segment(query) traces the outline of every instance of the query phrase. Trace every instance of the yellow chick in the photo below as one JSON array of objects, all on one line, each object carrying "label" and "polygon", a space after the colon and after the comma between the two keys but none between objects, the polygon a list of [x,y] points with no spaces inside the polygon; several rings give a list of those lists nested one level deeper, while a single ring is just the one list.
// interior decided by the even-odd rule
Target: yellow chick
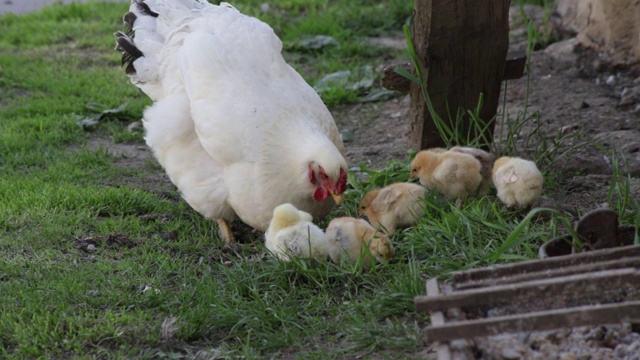
[{"label": "yellow chick", "polygon": [[448,150],[468,154],[473,156],[479,161],[481,165],[481,169],[480,173],[482,177],[482,179],[479,190],[481,193],[485,193],[491,185],[492,181],[492,170],[495,157],[494,155],[486,151],[477,148],[456,146]]},{"label": "yellow chick", "polygon": [[422,200],[425,192],[425,188],[419,185],[411,183],[395,183],[380,189],[375,189],[368,192],[363,198],[359,206],[359,216],[366,217],[373,227],[378,228],[380,225],[389,236],[393,235],[398,227],[406,227],[415,226],[417,219],[424,215],[424,210]]},{"label": "yellow chick", "polygon": [[362,263],[365,268],[371,266],[372,261],[382,259],[387,260],[394,254],[394,249],[388,237],[381,232],[377,231],[366,220],[347,217],[339,217],[332,220],[327,227],[326,232],[329,244],[329,256],[334,263],[339,263],[343,258],[353,263],[357,261],[362,253]]},{"label": "yellow chick", "polygon": [[438,148],[434,149],[424,150],[417,153],[410,166],[412,178],[419,178],[422,185],[430,189],[434,189],[444,194],[448,199],[457,198],[456,205],[459,207],[463,204],[468,195],[476,191],[479,187],[482,180],[481,172],[481,164],[474,156],[460,152],[446,151],[443,149]]},{"label": "yellow chick", "polygon": [[326,260],[328,253],[328,245],[327,238],[323,231],[316,225],[312,223],[312,216],[308,213],[299,210],[291,204],[286,203],[276,207],[273,211],[273,216],[265,235],[265,247],[281,260],[289,261],[291,257],[303,257],[314,258],[320,260]]},{"label": "yellow chick", "polygon": [[516,157],[501,157],[494,162],[493,171],[493,182],[496,188],[498,198],[509,208],[522,208],[531,207],[539,201],[542,193],[543,177],[541,173],[534,162]]}]

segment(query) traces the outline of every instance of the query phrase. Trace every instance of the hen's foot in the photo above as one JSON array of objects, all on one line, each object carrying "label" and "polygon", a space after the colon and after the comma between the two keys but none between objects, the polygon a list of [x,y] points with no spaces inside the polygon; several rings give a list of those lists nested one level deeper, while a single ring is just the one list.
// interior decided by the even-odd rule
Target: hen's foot
[{"label": "hen's foot", "polygon": [[219,231],[219,236],[223,239],[225,243],[225,247],[231,247],[235,245],[236,241],[231,228],[229,222],[223,219],[216,219],[218,225]]}]

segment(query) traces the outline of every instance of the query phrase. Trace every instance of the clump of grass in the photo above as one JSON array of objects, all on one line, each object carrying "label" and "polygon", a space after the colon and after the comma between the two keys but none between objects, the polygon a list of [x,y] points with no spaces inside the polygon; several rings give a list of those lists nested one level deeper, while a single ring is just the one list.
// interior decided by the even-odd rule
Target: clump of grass
[{"label": "clump of grass", "polygon": [[638,231],[640,230],[640,201],[632,197],[631,186],[630,187],[631,178],[629,174],[625,174],[621,167],[626,160],[618,155],[615,150],[609,152],[601,147],[603,152],[607,153],[611,163],[612,177],[609,186],[607,200],[607,204],[619,214],[620,224],[627,224],[635,226],[636,230],[634,240],[634,244],[640,244],[640,236]]}]

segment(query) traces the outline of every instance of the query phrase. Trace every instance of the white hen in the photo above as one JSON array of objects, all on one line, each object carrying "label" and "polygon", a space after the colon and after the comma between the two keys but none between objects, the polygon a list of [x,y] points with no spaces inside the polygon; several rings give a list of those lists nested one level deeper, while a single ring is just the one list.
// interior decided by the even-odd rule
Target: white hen
[{"label": "white hen", "polygon": [[320,260],[326,260],[328,253],[328,242],[327,237],[323,231],[316,225],[312,223],[312,216],[304,211],[300,211],[293,205],[287,203],[276,207],[273,211],[273,216],[269,226],[265,234],[265,246],[269,251],[282,260],[290,260],[291,257],[299,257],[314,258]]},{"label": "white hen", "polygon": [[155,102],[144,113],[145,140],[186,201],[205,217],[217,220],[223,237],[227,242],[234,241],[228,222],[237,217],[250,226],[263,231],[268,227],[274,207],[284,203],[290,203],[316,217],[323,217],[338,202],[346,187],[346,162],[344,158],[344,147],[332,116],[318,95],[282,57],[280,40],[268,25],[256,19],[242,14],[229,4],[212,5],[203,0],[133,0],[129,11],[122,20],[131,28],[128,34],[116,33],[117,49],[123,52],[123,63],[132,82]]}]

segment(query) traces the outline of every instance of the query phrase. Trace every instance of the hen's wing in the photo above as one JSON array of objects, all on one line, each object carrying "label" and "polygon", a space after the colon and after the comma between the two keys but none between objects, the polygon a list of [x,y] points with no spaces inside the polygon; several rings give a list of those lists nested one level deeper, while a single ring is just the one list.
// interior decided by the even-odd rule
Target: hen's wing
[{"label": "hen's wing", "polygon": [[282,44],[271,28],[266,24],[254,18],[243,15],[228,4],[217,7],[208,7],[201,16],[190,23],[180,51],[180,68],[184,78],[184,85],[191,102],[191,111],[198,135],[205,149],[215,158],[225,164],[241,161],[256,162],[260,153],[255,148],[265,143],[281,141],[283,133],[315,133],[329,137],[333,143],[342,146],[334,121],[320,98],[296,71],[287,64],[281,54]]}]

